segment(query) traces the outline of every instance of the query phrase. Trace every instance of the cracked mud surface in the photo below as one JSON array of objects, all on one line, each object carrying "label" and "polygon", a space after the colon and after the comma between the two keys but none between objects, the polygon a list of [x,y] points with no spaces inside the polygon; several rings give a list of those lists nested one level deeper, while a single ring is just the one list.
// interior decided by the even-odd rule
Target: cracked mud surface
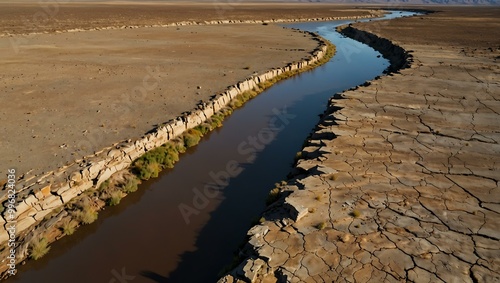
[{"label": "cracked mud surface", "polygon": [[[333,99],[329,110],[309,140],[295,169],[296,176],[282,189],[281,198],[264,213],[266,221],[250,229],[247,249],[239,252],[245,253],[246,259],[219,282],[486,282],[500,282],[500,144],[500,92],[498,59],[500,43],[496,37],[474,42],[456,44],[443,36],[441,44],[418,43],[418,33],[410,39],[393,25],[374,26],[367,24],[360,27],[398,42],[405,50],[413,50],[414,61],[411,68],[402,70],[397,74],[373,81],[370,85],[342,93],[342,99]],[[451,10],[443,14],[424,16],[438,28],[459,20]],[[419,19],[400,19],[399,28],[412,27]],[[289,215],[290,205],[296,213]]]}]

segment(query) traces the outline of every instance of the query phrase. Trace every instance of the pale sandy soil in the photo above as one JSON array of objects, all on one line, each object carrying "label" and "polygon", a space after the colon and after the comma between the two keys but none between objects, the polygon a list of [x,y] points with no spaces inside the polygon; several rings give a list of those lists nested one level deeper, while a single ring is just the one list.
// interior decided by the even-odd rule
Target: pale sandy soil
[{"label": "pale sandy soil", "polygon": [[336,11],[338,6],[307,6],[245,5],[241,4],[215,8],[213,4],[203,5],[123,5],[73,4],[57,7],[57,13],[47,21],[32,22],[33,16],[41,7],[37,4],[21,4],[17,5],[2,3],[0,11],[0,31],[11,33],[46,32],[50,34],[6,36],[0,38],[0,105],[0,126],[3,136],[0,140],[1,160],[0,175],[5,175],[7,168],[16,168],[19,176],[26,173],[37,175],[57,168],[119,141],[136,138],[160,124],[194,108],[197,103],[256,72],[282,66],[305,57],[318,44],[305,35],[273,25],[252,25],[248,24],[127,29],[61,33],[51,33],[56,30],[127,25],[147,25],[188,20],[228,19],[258,19],[354,15],[351,10]]},{"label": "pale sandy soil", "polygon": [[208,1],[208,3],[185,3],[165,2],[160,4],[153,2],[140,3],[132,1],[126,2],[94,2],[84,3],[76,1],[67,1],[65,5],[57,5],[65,1],[44,1],[29,3],[12,3],[0,1],[0,33],[10,33],[14,34],[36,32],[53,32],[59,30],[79,28],[88,29],[97,27],[108,26],[165,24],[184,21],[237,20],[255,20],[312,18],[338,16],[357,16],[370,14],[365,10],[361,10],[350,6],[330,4],[314,3],[281,4],[273,3],[246,3],[242,1]]}]

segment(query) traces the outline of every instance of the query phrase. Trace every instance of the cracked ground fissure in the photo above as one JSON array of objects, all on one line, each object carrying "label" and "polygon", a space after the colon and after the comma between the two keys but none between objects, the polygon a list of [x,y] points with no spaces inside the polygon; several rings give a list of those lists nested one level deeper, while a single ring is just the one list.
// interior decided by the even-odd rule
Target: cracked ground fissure
[{"label": "cracked ground fissure", "polygon": [[499,52],[462,52],[462,47],[399,43],[407,50],[413,50],[414,64],[398,73],[372,81],[366,86],[347,91],[331,100],[330,107],[302,152],[303,159],[298,160],[292,179],[280,190],[290,192],[268,208],[264,214],[265,221],[249,230],[250,244],[243,262],[218,282],[493,282],[500,282],[500,148],[500,84],[498,80],[500,68],[495,59]]}]

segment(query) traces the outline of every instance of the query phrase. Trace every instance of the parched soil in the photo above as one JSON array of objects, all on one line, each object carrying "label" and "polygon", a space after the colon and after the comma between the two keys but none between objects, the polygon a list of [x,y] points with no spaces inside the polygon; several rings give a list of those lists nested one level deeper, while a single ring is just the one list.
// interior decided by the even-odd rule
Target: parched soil
[{"label": "parched soil", "polygon": [[276,25],[238,24],[171,27],[154,27],[55,33],[59,31],[100,27],[163,24],[184,21],[200,21],[216,19],[258,19],[366,15],[367,11],[360,11],[329,5],[262,5],[228,4],[220,6],[214,4],[178,5],[170,4],[71,4],[56,6],[48,19],[40,22],[32,22],[30,16],[45,10],[38,4],[11,4],[1,3],[0,8],[0,32],[16,34],[47,31],[47,34],[16,35],[0,37],[0,100],[0,126],[3,136],[0,140],[1,176],[10,168],[16,168],[18,177],[24,175],[25,179],[58,168],[120,141],[137,138],[155,127],[194,108],[200,100],[206,101],[211,96],[257,72],[284,66],[307,56],[318,44],[308,36]]},{"label": "parched soil", "polygon": [[247,256],[237,268],[218,282],[371,282],[500,282],[500,229],[500,129],[499,38],[500,8],[470,8],[439,8],[439,13],[378,23],[354,24],[355,28],[371,32],[397,43],[413,55],[412,67],[368,83],[358,89],[346,91],[333,100],[323,119],[309,140],[294,171],[295,177],[282,187],[281,199],[267,209],[262,219],[268,220],[250,229]]},{"label": "parched soil", "polygon": [[0,3],[0,33],[16,34],[38,32],[54,32],[59,30],[76,29],[90,29],[98,27],[117,26],[125,26],[165,24],[187,21],[194,21],[199,22],[217,20],[260,20],[279,19],[316,18],[339,16],[357,16],[370,15],[366,9],[359,9],[347,6],[317,3],[283,4],[275,4],[257,3],[249,4],[242,1],[215,1],[207,3],[140,3],[132,1],[128,3],[99,2],[77,3],[58,4],[58,1],[49,2],[42,1],[38,3]]}]

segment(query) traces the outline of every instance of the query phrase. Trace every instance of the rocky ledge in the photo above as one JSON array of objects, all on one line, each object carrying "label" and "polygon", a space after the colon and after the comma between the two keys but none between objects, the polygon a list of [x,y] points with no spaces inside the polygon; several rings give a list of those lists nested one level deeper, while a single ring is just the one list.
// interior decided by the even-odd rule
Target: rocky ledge
[{"label": "rocky ledge", "polygon": [[[181,135],[189,130],[201,125],[216,116],[225,115],[232,104],[241,100],[241,96],[248,96],[249,92],[258,93],[276,81],[314,67],[331,56],[334,49],[332,45],[316,34],[307,32],[301,32],[310,36],[312,40],[317,41],[317,47],[311,51],[309,56],[298,62],[290,63],[283,67],[275,68],[259,74],[255,74],[236,84],[227,88],[224,92],[213,95],[209,101],[200,102],[195,108],[147,133],[139,139],[122,141],[64,167],[48,172],[41,176],[22,177],[16,181],[15,192],[7,181],[0,191],[0,201],[4,208],[0,213],[0,257],[7,259],[0,262],[0,278],[8,277],[9,264],[19,263],[30,256],[29,251],[32,242],[41,239],[50,243],[65,235],[54,231],[61,230],[64,221],[72,221],[72,216],[67,213],[75,206],[75,200],[86,193],[100,189],[102,184],[110,181],[113,175],[116,179],[127,181],[132,174],[128,171],[133,162],[146,153],[165,144],[170,141],[178,140]],[[102,201],[96,199],[91,205],[93,212],[103,207]],[[11,249],[6,247],[14,247],[15,258],[8,259]]]},{"label": "rocky ledge", "polygon": [[[329,108],[307,142],[287,183],[272,191],[278,198],[264,213],[260,223],[248,231],[248,244],[239,252],[240,264],[218,282],[500,282],[500,231],[497,226],[500,221],[500,144],[500,87],[493,74],[498,74],[498,67],[491,58],[471,57],[458,48],[445,48],[431,45],[401,44],[404,49],[412,50],[413,64],[406,51],[391,59],[394,68],[409,67],[338,95],[331,99]],[[388,41],[349,26],[344,30],[346,35],[367,42],[384,53],[398,48]]]}]

